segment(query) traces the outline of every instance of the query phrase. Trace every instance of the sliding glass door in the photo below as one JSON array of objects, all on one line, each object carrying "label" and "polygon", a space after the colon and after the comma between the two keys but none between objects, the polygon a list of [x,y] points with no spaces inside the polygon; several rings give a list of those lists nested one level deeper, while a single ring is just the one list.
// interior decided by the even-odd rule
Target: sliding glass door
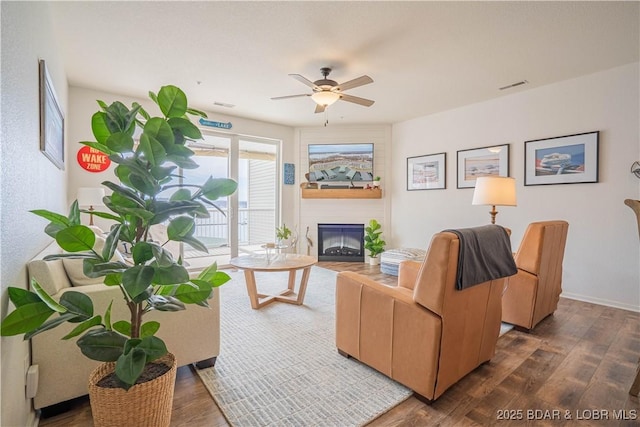
[{"label": "sliding glass door", "polygon": [[279,188],[277,177],[277,169],[279,154],[279,141],[245,137],[237,135],[206,133],[203,140],[190,144],[190,148],[197,154],[192,159],[200,165],[199,169],[182,171],[184,183],[203,182],[210,176],[217,178],[232,178],[238,182],[238,190],[232,197],[217,200],[215,204],[219,209],[209,207],[209,217],[197,219],[195,236],[207,246],[208,253],[198,251],[185,244],[183,248],[183,255],[190,267],[195,268],[208,265],[215,260],[219,266],[228,264],[229,259],[240,254],[260,252],[264,244],[273,240],[275,228],[278,222]]}]

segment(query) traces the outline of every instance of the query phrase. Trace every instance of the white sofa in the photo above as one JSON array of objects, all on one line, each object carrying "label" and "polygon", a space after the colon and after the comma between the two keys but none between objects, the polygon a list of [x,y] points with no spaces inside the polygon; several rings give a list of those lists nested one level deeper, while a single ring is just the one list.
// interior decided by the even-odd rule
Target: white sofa
[{"label": "white sofa", "polygon": [[[87,394],[89,373],[100,363],[84,357],[75,343],[76,339],[62,340],[60,339],[74,328],[74,324],[66,323],[52,330],[36,335],[31,339],[32,365],[37,365],[39,376],[38,387],[34,399],[34,408],[39,409]],[[145,315],[144,321],[157,320],[161,325],[157,335],[164,340],[169,351],[175,355],[179,366],[196,363],[200,366],[212,366],[219,353],[220,337],[219,298],[218,290],[216,288],[213,296],[209,301],[210,309],[194,305],[187,305],[187,310],[176,312],[151,312]],[[85,293],[90,296],[94,303],[94,313],[103,315],[109,303],[113,300],[112,313],[112,321],[129,320],[128,311],[122,301],[122,295],[118,287],[108,287],[102,284],[89,284],[81,286],[73,286],[69,273],[73,276],[72,269],[67,262],[68,273],[62,260],[44,261],[42,257],[61,251],[54,241],[28,263],[29,277],[35,279],[57,301],[64,292],[72,290]]]}]

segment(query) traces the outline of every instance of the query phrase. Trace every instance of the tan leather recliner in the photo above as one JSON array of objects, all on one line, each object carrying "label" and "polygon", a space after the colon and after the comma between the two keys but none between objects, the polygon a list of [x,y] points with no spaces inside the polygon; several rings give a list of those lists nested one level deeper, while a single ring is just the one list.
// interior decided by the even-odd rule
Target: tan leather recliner
[{"label": "tan leather recliner", "polygon": [[390,287],[353,272],[342,272],[337,275],[336,298],[336,341],[338,350],[341,354],[354,357],[413,390],[422,400],[433,401],[460,379],[493,356],[500,329],[501,297],[505,279],[492,280],[463,290],[456,290],[456,277],[460,240],[452,232],[440,232],[433,237],[424,262],[404,261],[399,266],[398,287]]},{"label": "tan leather recliner", "polygon": [[508,278],[507,286],[502,299],[502,320],[528,331],[532,329],[542,320],[556,310],[561,291],[562,273],[562,265],[568,229],[568,222],[560,220],[531,223],[526,230],[515,258],[518,273]]}]

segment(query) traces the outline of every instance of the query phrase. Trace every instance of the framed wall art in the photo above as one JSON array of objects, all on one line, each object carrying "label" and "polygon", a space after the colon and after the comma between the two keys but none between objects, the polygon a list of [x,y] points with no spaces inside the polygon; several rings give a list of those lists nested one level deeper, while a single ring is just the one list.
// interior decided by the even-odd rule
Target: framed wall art
[{"label": "framed wall art", "polygon": [[407,158],[407,191],[418,190],[446,189],[446,153],[435,154],[411,157]]},{"label": "framed wall art", "polygon": [[64,169],[64,117],[56,96],[56,94],[44,60],[39,60],[39,81],[40,125],[40,151],[55,164],[60,169]]},{"label": "framed wall art", "polygon": [[598,183],[599,132],[599,131],[535,140],[525,141],[525,186],[537,185],[583,183]]},{"label": "framed wall art", "polygon": [[284,163],[283,170],[283,183],[286,185],[291,185],[295,184],[295,165],[292,163]]},{"label": "framed wall art", "polygon": [[509,144],[457,151],[457,188],[471,188],[475,187],[475,182],[478,177],[487,176],[498,176],[509,177]]}]

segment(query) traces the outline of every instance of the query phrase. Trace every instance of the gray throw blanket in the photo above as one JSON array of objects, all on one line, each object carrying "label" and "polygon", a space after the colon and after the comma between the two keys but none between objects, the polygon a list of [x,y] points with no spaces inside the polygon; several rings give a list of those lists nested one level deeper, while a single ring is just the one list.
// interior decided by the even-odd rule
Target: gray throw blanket
[{"label": "gray throw blanket", "polygon": [[491,280],[510,276],[517,273],[517,268],[512,254],[509,235],[503,227],[496,225],[489,225],[471,228],[443,230],[456,234],[460,241],[460,247],[458,261],[458,267],[456,279],[456,289],[461,290]]}]

